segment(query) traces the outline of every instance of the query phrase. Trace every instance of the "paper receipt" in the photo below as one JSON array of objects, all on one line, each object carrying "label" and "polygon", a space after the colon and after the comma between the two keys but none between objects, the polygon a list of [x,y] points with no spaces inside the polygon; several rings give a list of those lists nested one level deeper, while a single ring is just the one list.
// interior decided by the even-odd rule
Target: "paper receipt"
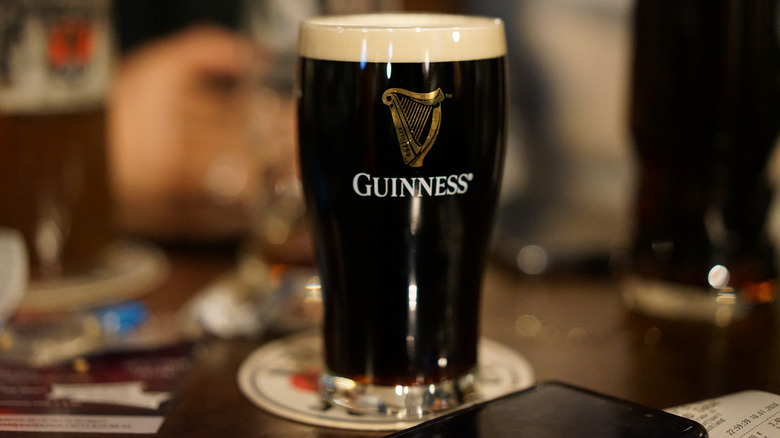
[{"label": "paper receipt", "polygon": [[707,429],[710,438],[780,438],[780,395],[770,393],[762,391],[746,391],[667,409],[668,412],[697,421]]}]

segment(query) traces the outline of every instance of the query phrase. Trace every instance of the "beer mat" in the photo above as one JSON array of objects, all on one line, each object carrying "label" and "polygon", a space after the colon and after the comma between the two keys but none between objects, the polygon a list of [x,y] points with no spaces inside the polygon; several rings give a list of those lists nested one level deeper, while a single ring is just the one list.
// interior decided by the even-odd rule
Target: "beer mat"
[{"label": "beer mat", "polygon": [[157,433],[184,389],[191,366],[191,347],[186,344],[150,351],[108,354],[57,366],[37,368],[0,364],[0,435],[6,431],[129,434],[152,434]]},{"label": "beer mat", "polygon": [[[368,415],[355,415],[338,408],[323,409],[317,390],[318,369],[321,362],[321,347],[319,334],[296,335],[263,345],[248,356],[239,369],[237,380],[242,393],[255,405],[281,417],[300,422],[318,426],[369,431],[387,431],[404,429],[430,418],[407,420]],[[481,338],[479,348],[480,385],[478,402],[491,399],[510,392],[527,387],[535,382],[531,366],[524,357],[515,351],[493,340]]]},{"label": "beer mat", "polygon": [[80,310],[140,297],[160,286],[169,273],[169,261],[163,251],[150,243],[138,240],[120,240],[112,244],[95,267],[80,275],[53,280],[31,281],[19,308],[19,312],[55,312],[63,310]]}]

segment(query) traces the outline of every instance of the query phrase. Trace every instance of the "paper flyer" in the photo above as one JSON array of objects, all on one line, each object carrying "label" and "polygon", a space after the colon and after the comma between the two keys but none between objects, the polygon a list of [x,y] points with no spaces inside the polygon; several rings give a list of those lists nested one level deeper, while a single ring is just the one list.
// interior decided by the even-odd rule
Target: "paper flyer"
[{"label": "paper flyer", "polygon": [[745,391],[720,397],[684,405],[666,410],[669,412],[691,419],[700,423],[707,429],[710,438],[780,438],[780,395],[770,393],[762,391]]},{"label": "paper flyer", "polygon": [[0,431],[75,432],[152,434],[158,431],[181,391],[183,379],[191,364],[188,347],[176,347],[157,351],[119,354],[100,356],[62,366],[40,369],[0,364]]}]

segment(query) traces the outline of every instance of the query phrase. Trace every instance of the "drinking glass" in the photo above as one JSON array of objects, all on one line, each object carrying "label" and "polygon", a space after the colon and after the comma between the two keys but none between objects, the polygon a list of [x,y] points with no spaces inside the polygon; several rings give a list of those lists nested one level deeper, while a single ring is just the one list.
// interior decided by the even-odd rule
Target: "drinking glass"
[{"label": "drinking glass", "polygon": [[639,170],[634,211],[634,229],[622,290],[629,309],[661,319],[703,321],[723,327],[748,315],[753,308],[774,301],[778,284],[777,254],[770,225],[774,188],[770,182],[770,164],[780,131],[780,46],[777,36],[778,1],[772,0],[745,2],[726,0],[705,4],[693,1],[637,1],[634,14],[634,38],[630,124]]},{"label": "drinking glass", "polygon": [[111,237],[111,199],[109,191],[105,134],[105,100],[111,79],[111,29],[109,3],[98,0],[49,1],[35,0],[25,1],[15,0],[0,3],[0,226],[15,229],[23,235],[30,259],[32,277],[37,280],[58,279],[63,276],[81,274],[94,267],[109,245]]},{"label": "drinking glass", "polygon": [[413,418],[463,404],[477,395],[480,290],[494,220],[506,140],[506,47],[503,23],[498,19],[439,14],[403,14],[333,16],[309,19],[301,25],[297,87],[299,163],[303,188],[312,222],[324,307],[324,364],[319,381],[323,399],[354,412]]}]

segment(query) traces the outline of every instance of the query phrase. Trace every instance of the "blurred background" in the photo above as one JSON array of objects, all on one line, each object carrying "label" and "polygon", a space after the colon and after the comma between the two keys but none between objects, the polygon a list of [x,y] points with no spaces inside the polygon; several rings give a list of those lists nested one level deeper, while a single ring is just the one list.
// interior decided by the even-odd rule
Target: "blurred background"
[{"label": "blurred background", "polygon": [[[108,73],[85,68],[83,27],[48,19],[60,11],[40,7],[54,0],[0,0],[0,55],[14,53],[0,62],[0,360],[17,359],[28,365],[49,365],[105,351],[150,349],[200,338],[205,331],[225,338],[282,334],[317,325],[319,309],[311,244],[295,170],[295,115],[292,95],[298,22],[310,15],[405,9],[498,16],[506,22],[510,88],[509,143],[493,251],[496,262],[487,277],[486,333],[527,354],[540,378],[566,378],[660,407],[749,387],[778,388],[775,310],[724,332],[669,330],[656,322],[635,321],[623,301],[614,268],[631,244],[639,163],[629,132],[634,0],[112,0],[63,0],[64,4],[96,6],[102,15],[110,3],[110,19],[94,29],[112,38],[110,80],[85,122],[57,115],[56,129],[40,128],[53,112],[17,111],[7,98],[15,93],[13,78],[53,77],[56,88],[70,83],[81,72]],[[210,371],[193,380],[205,387],[188,401],[188,430],[212,419],[200,407],[235,401],[233,369],[258,345],[241,340],[234,344],[214,344],[205,361]],[[74,38],[65,44],[66,62],[51,52],[52,70],[43,75],[8,74],[32,56],[17,47],[41,43],[40,28],[46,23]],[[96,150],[66,161],[67,153],[24,153],[13,134],[29,143],[62,142],[76,134],[76,148],[89,130]],[[22,221],[30,235],[31,275],[19,263],[27,256],[3,228],[19,226],[15,211],[44,204],[44,217]],[[77,197],[90,192],[90,201],[71,217],[68,205],[27,190],[41,182]],[[85,332],[82,318],[103,306],[112,307],[110,325]],[[765,251],[758,255],[771,269],[759,273],[769,302],[776,284],[775,259]],[[758,195],[771,202],[767,232],[776,243],[780,224],[777,204],[763,185]],[[711,280],[706,290],[736,302],[727,274]],[[702,218],[715,238],[727,236],[721,216]],[[773,152],[767,174],[776,188],[780,165]],[[55,258],[91,257],[70,270]],[[777,0],[717,4],[768,5],[777,14]],[[769,105],[770,129],[777,128],[777,106]],[[90,178],[82,176],[86,162],[99,163]],[[76,250],[60,251],[71,232]],[[696,10],[709,0],[685,2]],[[254,416],[238,409],[239,422]],[[732,322],[731,317],[715,321],[720,328]],[[683,300],[687,312],[700,302]],[[71,339],[87,339],[75,351]],[[215,387],[226,392],[213,399]]]},{"label": "blurred background", "polygon": [[[629,130],[633,0],[424,0],[300,0],[172,0],[161,3],[151,0],[114,0],[107,23],[113,45],[110,80],[104,104],[105,127],[93,116],[97,131],[105,133],[105,147],[94,154],[96,182],[88,182],[64,198],[90,193],[91,206],[67,208],[65,201],[49,202],[51,211],[29,226],[33,279],[68,274],[56,258],[74,258],[109,247],[112,242],[149,242],[134,260],[126,246],[119,251],[124,272],[143,261],[150,267],[136,289],[152,290],[165,275],[164,254],[155,251],[156,246],[198,246],[236,253],[238,269],[258,284],[266,282],[274,267],[312,269],[312,249],[297,179],[293,87],[298,22],[311,15],[400,10],[449,12],[497,16],[506,22],[510,79],[509,143],[493,251],[495,258],[516,272],[532,276],[563,270],[606,273],[630,245],[637,171]],[[3,173],[0,202],[31,206],[41,202],[22,189],[50,171],[38,171],[36,157],[29,155],[14,159],[33,169]],[[2,2],[8,24],[24,16],[48,18],[57,12],[40,3]],[[1,43],[12,48],[28,30],[8,25]],[[775,237],[780,221],[773,202],[769,234]],[[81,179],[65,175],[61,184],[49,182],[65,191]],[[65,173],[79,175],[84,164],[64,162]],[[15,227],[7,214],[16,210],[3,206],[0,225]],[[58,74],[83,70],[73,58]],[[21,128],[19,132],[54,132],[50,129]],[[3,68],[10,71],[18,60],[9,57]],[[8,123],[24,123],[25,118],[13,116]],[[52,258],[51,267],[35,265]],[[69,232],[75,242],[68,248]]]},{"label": "blurred background", "polygon": [[[632,181],[632,161],[627,138],[626,117],[631,1],[623,0],[431,1],[298,2],[272,1],[173,1],[160,5],[154,2],[119,0],[115,8],[121,57],[113,101],[112,168],[116,184],[118,229],[122,232],[167,241],[231,242],[242,237],[249,228],[245,212],[256,197],[258,164],[248,154],[257,147],[240,127],[245,122],[247,103],[239,91],[238,79],[256,64],[237,59],[204,58],[196,82],[187,85],[172,63],[201,62],[186,58],[186,38],[213,38],[214,44],[245,51],[238,56],[259,56],[274,77],[275,87],[291,87],[295,46],[297,21],[310,14],[399,9],[446,11],[497,16],[506,20],[510,52],[511,98],[510,141],[495,255],[524,272],[537,275],[552,266],[585,264],[603,268],[611,253],[626,242]],[[234,39],[246,38],[248,29],[251,48]],[[156,113],[173,106],[178,112]],[[248,7],[254,12],[248,15],[241,13]],[[194,50],[203,53],[205,45]]]}]

